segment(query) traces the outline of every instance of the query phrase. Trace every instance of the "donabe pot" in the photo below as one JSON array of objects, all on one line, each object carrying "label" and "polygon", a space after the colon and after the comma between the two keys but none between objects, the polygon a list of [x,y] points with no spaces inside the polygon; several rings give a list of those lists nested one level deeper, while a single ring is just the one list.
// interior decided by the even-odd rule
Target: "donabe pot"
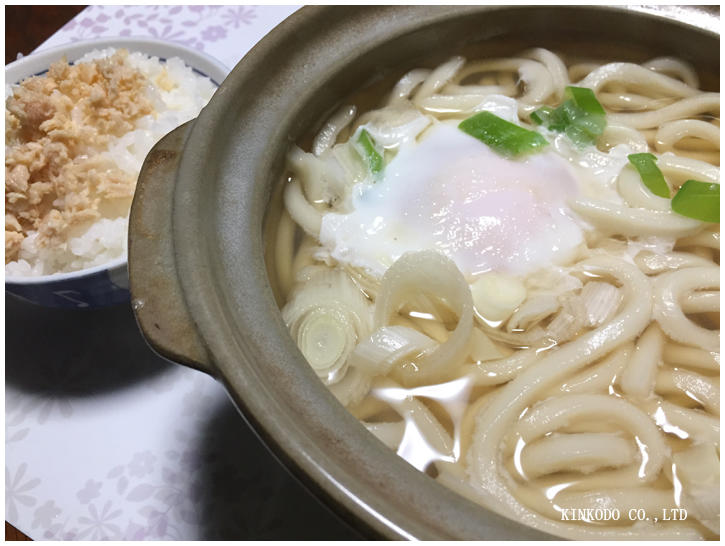
[{"label": "donabe pot", "polygon": [[264,260],[263,222],[272,191],[281,182],[288,146],[315,131],[347,96],[415,66],[430,65],[453,53],[476,51],[481,55],[510,55],[532,46],[550,47],[565,53],[634,60],[673,54],[694,64],[707,83],[719,81],[719,19],[716,10],[664,7],[649,11],[621,7],[555,7],[425,6],[347,7],[324,6],[301,9],[272,31],[238,64],[197,119],[172,132],[153,149],[144,163],[131,213],[129,259],[132,300],[141,329],[152,347],[165,357],[208,372],[223,382],[240,410],[270,448],[307,485],[349,521],[372,536],[426,539],[541,539],[550,537],[471,503],[411,467],[365,430],[331,395],[304,360],[283,323],[267,277]]}]

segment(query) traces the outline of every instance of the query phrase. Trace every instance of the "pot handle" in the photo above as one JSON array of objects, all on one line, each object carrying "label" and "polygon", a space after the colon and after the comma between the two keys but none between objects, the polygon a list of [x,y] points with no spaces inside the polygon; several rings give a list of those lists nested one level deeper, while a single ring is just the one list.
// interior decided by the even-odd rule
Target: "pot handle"
[{"label": "pot handle", "polygon": [[147,155],[139,175],[129,219],[128,266],[132,306],[139,326],[147,342],[156,353],[165,358],[214,375],[215,371],[211,363],[208,352],[200,338],[194,322],[188,311],[176,269],[176,258],[172,235],[172,221],[173,199],[178,166],[182,151],[194,120],[192,120],[170,132],[157,143]]}]

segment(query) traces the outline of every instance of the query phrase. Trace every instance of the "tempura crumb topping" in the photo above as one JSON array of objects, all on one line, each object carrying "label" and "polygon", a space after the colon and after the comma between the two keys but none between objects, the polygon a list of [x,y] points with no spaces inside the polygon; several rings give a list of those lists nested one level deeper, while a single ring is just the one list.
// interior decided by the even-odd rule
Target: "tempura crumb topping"
[{"label": "tempura crumb topping", "polygon": [[108,58],[71,65],[64,59],[53,64],[46,75],[27,78],[6,101],[5,263],[16,260],[22,242],[30,231],[38,231],[37,244],[41,246],[57,244],[65,240],[74,227],[84,225],[99,218],[103,212],[127,210],[133,195],[136,179],[116,166],[107,152],[109,140],[133,130],[138,119],[155,111],[147,91],[150,82],[146,76],[127,62],[128,51],[120,50]]}]

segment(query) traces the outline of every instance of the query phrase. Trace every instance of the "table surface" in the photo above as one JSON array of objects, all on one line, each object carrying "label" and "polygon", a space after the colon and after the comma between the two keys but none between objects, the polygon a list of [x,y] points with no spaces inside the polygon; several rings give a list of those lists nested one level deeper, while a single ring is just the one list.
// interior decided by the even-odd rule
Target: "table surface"
[{"label": "table surface", "polygon": [[[203,374],[163,361],[148,348],[136,326],[130,304],[90,311],[47,309],[28,304],[8,294],[6,298],[6,540],[51,539],[360,539],[360,535],[336,517],[285,471],[242,419],[219,384]],[[232,67],[253,44],[295,8],[264,6],[65,6],[6,6],[6,63],[37,48],[97,36],[129,35],[159,37],[200,49]],[[240,45],[236,50],[228,48],[237,39]]]},{"label": "table surface", "polygon": [[[5,63],[7,64],[17,59],[19,55],[27,55],[46,40],[64,24],[83,10],[86,6],[9,6],[5,5]],[[5,541],[14,541],[31,540],[30,538],[6,521],[5,526]]]}]

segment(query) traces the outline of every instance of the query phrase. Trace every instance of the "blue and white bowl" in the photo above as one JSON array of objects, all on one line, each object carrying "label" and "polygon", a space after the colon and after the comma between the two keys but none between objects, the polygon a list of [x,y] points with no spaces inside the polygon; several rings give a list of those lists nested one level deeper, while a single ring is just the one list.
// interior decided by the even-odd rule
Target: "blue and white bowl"
[{"label": "blue and white bowl", "polygon": [[[129,301],[127,261],[125,256],[100,265],[72,272],[38,276],[5,276],[6,291],[33,303],[49,307],[82,308],[94,308],[117,304]],[[40,51],[27,56],[7,65],[5,69],[5,85],[18,83],[28,77],[45,73],[51,64],[65,56],[70,63],[93,51],[107,48],[124,49],[158,57],[162,62],[167,58],[178,57],[199,74],[209,77],[218,87],[230,70],[219,62],[204,54],[177,44],[144,38],[122,38],[118,37],[76,42]]]}]

